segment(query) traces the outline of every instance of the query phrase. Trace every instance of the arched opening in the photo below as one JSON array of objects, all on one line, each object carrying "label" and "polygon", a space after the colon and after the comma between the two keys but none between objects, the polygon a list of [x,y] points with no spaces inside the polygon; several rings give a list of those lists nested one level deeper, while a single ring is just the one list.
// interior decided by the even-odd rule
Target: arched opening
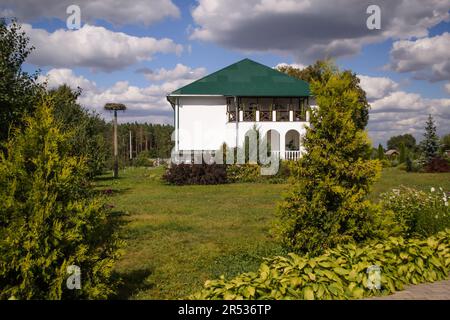
[{"label": "arched opening", "polygon": [[280,156],[280,134],[275,130],[272,129],[266,132],[265,138],[267,143],[267,156],[274,155],[278,157]]},{"label": "arched opening", "polygon": [[298,131],[294,130],[290,130],[286,133],[285,140],[285,150],[288,151],[300,151],[300,135]]},{"label": "arched opening", "polygon": [[298,160],[301,154],[300,147],[300,135],[298,131],[294,130],[290,130],[286,133],[285,138],[285,159],[288,160],[294,160],[294,161]]}]

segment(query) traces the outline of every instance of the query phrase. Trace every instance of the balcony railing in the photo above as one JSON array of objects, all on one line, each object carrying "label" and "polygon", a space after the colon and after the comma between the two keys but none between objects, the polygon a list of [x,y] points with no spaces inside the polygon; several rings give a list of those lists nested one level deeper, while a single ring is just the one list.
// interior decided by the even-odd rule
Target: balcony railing
[{"label": "balcony railing", "polygon": [[272,112],[270,111],[259,111],[259,121],[272,121]]},{"label": "balcony railing", "polygon": [[306,113],[300,110],[296,110],[295,112],[294,110],[294,121],[305,121],[306,119]]},{"label": "balcony railing", "polygon": [[243,114],[243,121],[248,121],[252,122],[256,121],[256,112],[254,111],[244,111]]},{"label": "balcony railing", "polygon": [[285,159],[287,160],[298,161],[301,155],[300,151],[285,151]]},{"label": "balcony railing", "polygon": [[[301,157],[301,151],[285,151],[284,154],[284,158],[285,160],[298,161]],[[280,159],[281,152],[279,151],[271,151],[272,156],[277,159]]]},{"label": "balcony railing", "polygon": [[276,110],[277,117],[277,121],[289,121],[289,111],[284,111],[278,110],[277,112]]},{"label": "balcony railing", "polygon": [[229,111],[228,114],[228,121],[231,122],[235,122],[237,118],[236,117],[236,111]]}]

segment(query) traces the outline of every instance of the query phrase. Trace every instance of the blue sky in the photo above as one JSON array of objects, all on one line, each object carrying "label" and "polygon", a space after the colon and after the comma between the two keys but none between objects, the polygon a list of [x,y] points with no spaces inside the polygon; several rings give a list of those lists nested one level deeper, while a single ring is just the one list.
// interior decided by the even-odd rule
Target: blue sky
[{"label": "blue sky", "polygon": [[[25,67],[28,72],[41,68],[41,81],[46,81],[51,88],[64,83],[84,88],[80,103],[100,113],[104,103],[110,100],[126,103],[129,109],[121,121],[172,123],[172,110],[164,98],[167,93],[198,78],[244,58],[250,58],[272,67],[281,63],[294,64],[301,67],[325,57],[333,57],[340,68],[349,69],[361,76],[361,85],[366,91],[372,107],[368,129],[374,144],[383,143],[394,134],[410,133],[420,140],[426,116],[430,113],[436,118],[439,134],[450,133],[450,42],[449,1],[429,0],[368,1],[338,0],[332,3],[324,0],[309,1],[305,0],[251,0],[247,1],[219,0],[182,1],[178,0],[138,0],[117,5],[113,0],[70,1],[62,0],[20,1],[4,0],[0,6],[0,15],[18,18],[36,48]],[[81,30],[68,30],[66,26],[66,7],[76,3],[81,9]],[[377,4],[381,10],[381,30],[368,30],[365,23],[369,15],[365,11],[369,4]]]}]

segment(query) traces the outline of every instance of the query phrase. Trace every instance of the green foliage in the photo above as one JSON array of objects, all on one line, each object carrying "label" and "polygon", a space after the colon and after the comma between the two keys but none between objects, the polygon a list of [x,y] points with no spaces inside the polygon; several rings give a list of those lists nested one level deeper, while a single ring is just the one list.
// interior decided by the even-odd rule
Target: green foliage
[{"label": "green foliage", "polygon": [[401,145],[403,144],[406,149],[410,150],[414,150],[416,147],[416,139],[410,134],[403,134],[405,135],[400,135],[391,137],[387,142],[387,147],[389,150],[393,149],[397,150],[401,149]]},{"label": "green foliage", "polygon": [[111,153],[110,141],[106,141],[106,136],[107,126],[105,122],[97,113],[89,111],[78,104],[77,100],[81,92],[71,90],[69,86],[63,85],[56,89],[49,92],[48,95],[53,102],[55,119],[62,124],[61,130],[65,131],[69,131],[73,132],[69,139],[71,156],[85,157],[88,167],[88,175],[91,177],[101,174],[106,167],[106,160]]},{"label": "green foliage", "polygon": [[133,159],[132,164],[133,166],[138,167],[152,167],[154,166],[154,162],[151,158],[150,160],[150,152],[148,151],[144,151],[140,153],[139,153],[137,157]]},{"label": "green foliage", "polygon": [[261,165],[255,164],[237,164],[227,165],[227,178],[230,183],[252,183],[256,182],[261,183],[267,182],[268,183],[286,183],[290,176],[290,168],[292,161],[288,161],[280,160],[279,164],[279,168],[278,172],[274,175],[261,175]]},{"label": "green foliage", "polygon": [[421,149],[423,158],[428,162],[432,159],[438,155],[439,146],[439,142],[438,137],[436,133],[436,127],[433,119],[431,115],[429,115],[425,128],[424,139],[421,144]]},{"label": "green foliage", "polygon": [[[319,60],[314,64],[309,66],[302,70],[289,66],[282,66],[277,69],[291,76],[305,81],[309,83],[317,82],[323,85],[327,83],[331,74],[329,70],[332,63],[328,60]],[[349,81],[349,87],[357,96],[356,98],[360,104],[360,108],[354,109],[352,115],[355,125],[362,130],[367,126],[370,106],[367,100],[365,91],[361,88],[359,79],[356,74],[348,70],[346,70],[341,72]]]},{"label": "green foliage", "polygon": [[382,161],[383,160],[385,159],[385,152],[383,147],[380,143],[377,150],[377,156],[378,160]]},{"label": "green foliage", "polygon": [[414,170],[414,164],[409,155],[408,154],[405,161],[406,167],[406,171],[409,172],[413,172]]},{"label": "green foliage", "polygon": [[405,146],[402,142],[400,145],[399,164],[400,163],[404,163],[406,160],[407,155],[407,151]]},{"label": "green foliage", "polygon": [[[34,117],[25,118],[26,129],[22,132],[17,130],[8,141],[6,145],[6,155],[0,155],[0,241],[0,299],[7,299],[13,297],[20,299],[86,299],[105,298],[113,292],[114,286],[110,279],[113,265],[119,254],[121,243],[115,230],[118,222],[102,198],[98,198],[87,180],[88,165],[85,158],[71,155],[71,141],[73,132],[62,132],[62,125],[55,121],[53,107],[49,101],[44,101],[37,109]],[[81,269],[81,290],[70,290],[66,289],[67,269],[68,265],[78,265]]]},{"label": "green foliage", "polygon": [[402,229],[402,235],[405,237],[426,237],[435,234],[440,231],[450,228],[450,210],[448,195],[440,187],[438,191],[431,187],[431,192],[427,192],[416,190],[412,188],[403,186],[383,194],[381,203],[386,210],[392,210],[394,213],[394,219]]},{"label": "green foliage", "polygon": [[33,48],[29,46],[29,38],[21,31],[21,27],[14,19],[10,24],[0,17],[0,141],[5,141],[12,126],[17,126],[22,124],[22,118],[26,113],[30,113],[34,110],[34,106],[42,89],[36,82],[38,73],[30,74],[22,70],[22,66]]},{"label": "green foliage", "polygon": [[[268,259],[262,264],[257,272],[244,273],[230,280],[223,278],[206,282],[202,291],[189,297],[193,299],[304,299],[308,300],[343,299],[360,299],[365,297],[390,294],[398,290],[402,290],[404,285],[421,283],[447,279],[450,268],[450,229],[424,240],[396,238],[392,237],[383,241],[375,241],[363,246],[357,246],[353,244],[340,245],[333,249],[326,250],[324,254],[318,257],[300,256],[292,253],[287,257],[280,256]],[[372,265],[381,267],[380,290],[369,286],[369,280],[375,279],[368,274],[368,270]]]},{"label": "green foliage", "polygon": [[365,104],[360,102],[358,91],[354,89],[352,75],[329,68],[326,83],[313,82],[312,87],[320,107],[311,114],[311,128],[308,128],[303,142],[306,152],[297,165],[292,166],[293,185],[279,206],[277,223],[274,231],[283,244],[295,251],[317,253],[327,248],[355,240],[360,241],[379,235],[379,228],[382,224],[379,208],[366,199],[372,185],[380,174],[381,166],[379,160],[367,160],[370,150],[370,143],[365,132],[354,123],[353,116],[357,111],[365,108]]},{"label": "green foliage", "polygon": [[241,165],[236,164],[232,165],[227,165],[227,173],[228,181],[234,183],[241,182],[239,183],[256,182],[260,179],[260,171],[261,169],[259,165],[255,164],[243,164]]}]

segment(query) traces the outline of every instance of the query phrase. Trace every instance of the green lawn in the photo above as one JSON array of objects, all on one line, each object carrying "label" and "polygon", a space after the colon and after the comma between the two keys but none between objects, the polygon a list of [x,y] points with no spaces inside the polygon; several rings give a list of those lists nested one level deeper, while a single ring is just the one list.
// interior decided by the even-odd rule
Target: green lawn
[{"label": "green lawn", "polygon": [[[230,276],[243,272],[254,270],[258,267],[262,257],[283,253],[282,249],[271,239],[269,232],[276,205],[287,185],[265,184],[236,184],[212,186],[167,186],[160,182],[161,169],[131,169],[120,171],[121,177],[118,181],[105,178],[97,180],[97,185],[103,189],[111,188],[115,192],[109,200],[117,209],[127,212],[123,235],[127,242],[126,252],[117,265],[116,270],[124,280],[117,297],[125,299],[173,299],[182,298],[199,289],[206,279],[215,278],[222,274]],[[430,174],[408,173],[394,169],[385,169],[371,196],[375,201],[380,193],[402,184],[421,188],[440,187],[450,191],[450,174]]]}]

